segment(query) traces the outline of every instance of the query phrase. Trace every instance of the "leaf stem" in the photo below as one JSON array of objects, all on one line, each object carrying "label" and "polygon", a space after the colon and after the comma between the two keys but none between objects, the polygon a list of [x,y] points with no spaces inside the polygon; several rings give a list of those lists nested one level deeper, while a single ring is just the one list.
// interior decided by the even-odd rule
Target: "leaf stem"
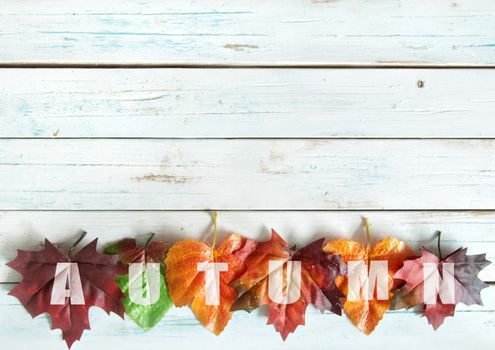
[{"label": "leaf stem", "polygon": [[146,242],[144,246],[144,248],[146,248],[154,237],[155,235],[155,233],[154,232],[150,232],[150,236]]},{"label": "leaf stem", "polygon": [[213,237],[211,246],[213,250],[214,248],[215,250],[217,235],[217,221],[218,213],[215,211],[212,212],[213,228]]},{"label": "leaf stem", "polygon": [[368,220],[366,217],[363,217],[363,221],[365,229],[367,241],[367,250],[369,253],[371,246],[371,235]]},{"label": "leaf stem", "polygon": [[68,253],[68,257],[71,258],[72,256],[72,254],[77,245],[78,245],[87,234],[87,231],[83,231],[81,235],[75,242],[69,250]]},{"label": "leaf stem", "polygon": [[440,260],[443,260],[441,249],[441,243],[440,245],[441,239],[441,231],[437,230],[435,233],[434,240],[436,237],[437,241],[437,247],[438,253]]}]

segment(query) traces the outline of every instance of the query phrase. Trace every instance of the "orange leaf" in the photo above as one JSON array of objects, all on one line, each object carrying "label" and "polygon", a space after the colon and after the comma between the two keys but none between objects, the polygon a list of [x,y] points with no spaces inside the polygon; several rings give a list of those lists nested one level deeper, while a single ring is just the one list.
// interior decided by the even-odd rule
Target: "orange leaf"
[{"label": "orange leaf", "polygon": [[[276,231],[272,229],[272,236],[269,241],[257,242],[253,241],[255,247],[243,260],[247,270],[235,281],[233,282],[232,286],[242,294],[246,291],[251,289],[268,275],[268,266],[270,260],[279,260],[286,261],[290,259],[290,251],[285,241]],[[237,255],[239,258],[239,252]]]},{"label": "orange leaf", "polygon": [[[415,255],[413,252],[404,242],[391,237],[379,241],[369,252],[361,243],[350,240],[338,240],[330,242],[324,247],[324,252],[342,256],[344,262],[364,260],[367,266],[371,260],[388,260],[388,265],[389,282],[388,287],[390,292],[397,287],[394,284],[393,276],[398,269],[402,266],[404,260]],[[390,307],[390,300],[363,300],[351,301],[344,302],[344,311],[353,323],[363,332],[368,335],[373,331],[385,313]],[[342,276],[337,279],[336,283],[344,294],[347,295],[347,276]],[[394,296],[390,293],[389,299]]]},{"label": "orange leaf", "polygon": [[[167,283],[169,294],[175,305],[179,307],[191,304],[192,310],[199,321],[209,330],[217,335],[221,333],[231,318],[231,313],[230,309],[237,297],[237,292],[228,284],[243,271],[244,267],[242,260],[234,255],[246,244],[246,239],[237,234],[232,234],[223,241],[216,249],[201,241],[189,240],[179,241],[172,246],[165,259]],[[220,305],[206,305],[205,272],[197,271],[197,264],[202,262],[219,262],[228,264],[228,271],[220,272]]]}]

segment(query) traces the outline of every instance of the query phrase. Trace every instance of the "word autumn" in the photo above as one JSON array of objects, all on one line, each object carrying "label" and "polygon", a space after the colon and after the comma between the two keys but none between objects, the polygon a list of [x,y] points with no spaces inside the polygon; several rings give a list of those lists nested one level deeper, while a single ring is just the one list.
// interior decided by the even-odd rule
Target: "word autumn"
[{"label": "word autumn", "polygon": [[[369,270],[364,261],[348,261],[348,288],[347,301],[356,301],[362,299],[373,300],[376,291],[377,300],[389,300],[388,278],[389,274],[387,261],[370,261]],[[268,285],[268,297],[273,303],[287,305],[297,302],[301,297],[301,261],[290,261],[285,263],[277,260],[269,260]],[[151,305],[159,301],[160,293],[160,263],[130,263],[129,267],[129,298],[133,303],[145,306]],[[442,263],[443,278],[436,263],[423,263],[423,302],[427,305],[436,305],[438,296],[443,304],[455,304],[455,263]],[[77,263],[57,263],[50,303],[52,305],[65,305],[68,297],[71,305],[85,305],[81,279]],[[228,272],[228,263],[200,262],[197,266],[197,271],[204,273],[204,284],[205,304],[216,306],[220,305],[220,281],[221,273]]]},{"label": "word autumn", "polygon": [[214,212],[213,219],[213,238],[211,243],[189,239],[171,243],[154,239],[152,234],[144,245],[139,245],[133,238],[124,239],[106,247],[103,254],[98,252],[96,239],[75,252],[75,247],[84,238],[85,232],[65,254],[46,239],[42,251],[18,251],[16,258],[7,264],[22,275],[22,281],[8,293],[19,299],[33,318],[45,312],[51,316],[53,328],[60,328],[68,347],[81,337],[90,324],[88,314],[89,307],[98,306],[108,313],[113,312],[123,318],[125,314],[145,331],[157,325],[171,307],[189,306],[200,323],[215,335],[219,335],[227,326],[234,312],[241,310],[250,312],[262,306],[268,307],[268,324],[272,325],[284,340],[304,323],[307,306],[311,304],[322,312],[330,312],[339,316],[344,313],[358,329],[370,335],[389,309],[409,308],[420,305],[426,318],[435,330],[442,325],[446,317],[453,316],[458,303],[482,305],[480,291],[488,286],[476,276],[489,264],[484,254],[467,255],[467,248],[460,248],[443,258],[441,250],[440,231],[436,234],[438,255],[423,247],[418,254],[400,240],[389,236],[372,246],[368,224],[365,219],[366,244],[344,239],[329,241],[318,239],[299,249],[292,247],[273,229],[270,240],[259,241],[246,238],[239,234],[231,234],[217,244],[216,229],[216,216]]}]

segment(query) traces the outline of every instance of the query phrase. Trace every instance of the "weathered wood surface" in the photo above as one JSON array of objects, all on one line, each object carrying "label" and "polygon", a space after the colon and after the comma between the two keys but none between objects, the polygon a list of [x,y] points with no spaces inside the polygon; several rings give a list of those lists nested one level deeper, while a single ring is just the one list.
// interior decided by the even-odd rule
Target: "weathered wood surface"
[{"label": "weathered wood surface", "polygon": [[[487,253],[488,259],[495,260],[495,71],[471,67],[495,67],[495,4],[492,0],[344,1],[292,0],[130,1],[0,1],[0,67],[0,98],[0,349],[66,349],[58,331],[50,331],[50,320],[44,315],[32,320],[15,298],[6,295],[20,276],[3,264],[14,257],[16,248],[37,249],[45,237],[67,248],[85,228],[89,233],[85,241],[98,236],[100,245],[132,235],[144,239],[153,230],[162,239],[207,238],[211,228],[207,209],[227,209],[220,212],[220,236],[235,231],[256,239],[267,239],[272,226],[291,243],[301,246],[316,238],[351,238],[364,241],[361,216],[369,217],[374,241],[392,234],[416,248],[425,245],[434,250],[433,233],[442,229],[444,252],[466,245],[470,254]],[[484,306],[461,307],[436,333],[416,312],[390,311],[371,336],[364,336],[346,319],[308,309],[306,324],[284,342],[266,321],[266,309],[248,314],[239,311],[220,338],[207,333],[187,308],[173,309],[154,330],[143,334],[133,323],[93,308],[90,313],[92,327],[72,349],[134,349],[138,347],[196,349],[315,349],[319,348],[384,349],[494,348],[495,286],[483,290]],[[479,275],[484,281],[495,282],[494,263]],[[74,67],[105,67],[137,67],[141,69],[73,69]],[[403,69],[370,69],[392,65]],[[416,69],[455,66],[460,69]]]},{"label": "weathered wood surface", "polygon": [[495,207],[495,140],[232,140],[120,140],[91,139],[81,140],[32,140],[0,139],[0,209],[90,209],[107,210],[138,209],[335,209],[491,209]]},{"label": "weathered wood surface", "polygon": [[389,69],[377,71],[373,69],[113,69],[0,69],[0,137],[85,137],[151,137],[155,138],[176,137],[289,137],[294,138],[323,137],[449,137],[495,137],[495,71],[483,69],[470,70],[454,69]]},{"label": "weathered wood surface", "polygon": [[96,0],[63,2],[46,0],[17,1],[1,0],[0,5],[0,63],[101,64],[232,65],[238,64],[253,65],[275,64],[280,65],[420,65],[424,64],[445,65],[495,65],[495,3],[490,0],[471,0],[403,1],[387,0],[364,2],[359,0],[335,1],[284,0],[260,1],[245,0],[175,1],[148,0],[137,2],[131,0],[114,2]]},{"label": "weathered wood surface", "polygon": [[[398,211],[380,212],[349,212],[343,211],[331,212],[298,211],[232,212],[219,212],[219,233],[222,237],[234,231],[252,239],[267,240],[270,236],[270,229],[274,228],[284,237],[289,244],[301,247],[318,238],[336,239],[341,238],[355,239],[364,243],[365,237],[362,222],[362,216],[369,218],[374,243],[388,236],[393,236],[403,240],[416,250],[424,246],[436,252],[436,241],[431,241],[435,231],[442,230],[442,246],[444,255],[461,246],[468,247],[468,254],[487,253],[487,258],[495,262],[495,212],[402,212]],[[147,239],[150,231],[156,233],[157,238],[175,241],[188,238],[211,240],[211,218],[209,212],[174,211],[170,212],[130,211],[123,212],[93,211],[64,211],[60,212],[46,211],[37,212],[25,211],[0,211],[0,282],[17,282],[20,278],[14,270],[2,265],[15,257],[17,248],[32,250],[41,249],[45,237],[55,243],[61,245],[61,249],[68,249],[79,236],[82,229],[89,233],[81,245],[97,237],[101,248],[116,240],[127,237],[136,237],[141,240]],[[479,273],[481,279],[491,282],[495,280],[495,263]]]},{"label": "weathered wood surface", "polygon": [[[495,304],[495,286],[482,291],[484,299],[488,301],[484,307],[459,307],[454,318],[447,318],[444,325],[435,333],[424,318],[413,311],[406,312],[402,311],[387,312],[371,337],[359,332],[346,318],[327,313],[322,314],[312,307],[308,307],[305,327],[301,326],[283,342],[271,324],[266,326],[267,310],[263,308],[252,313],[236,312],[226,329],[220,336],[216,337],[201,327],[188,308],[172,308],[156,327],[144,334],[131,320],[124,321],[114,314],[108,315],[99,308],[90,309],[91,330],[84,333],[81,342],[74,343],[73,350],[116,348],[130,350],[139,347],[166,347],[175,346],[185,349],[210,349],[214,350],[234,347],[235,342],[235,349],[250,350],[254,347],[276,349],[315,349],[340,346],[353,348],[382,349],[392,346],[410,350],[412,344],[419,345],[424,349],[447,348],[460,349],[460,344],[474,344],[478,347],[490,349],[493,345],[493,328],[495,324]],[[61,340],[59,330],[50,331],[49,319],[45,314],[33,320],[28,313],[24,311],[15,298],[5,295],[12,285],[0,283],[0,340],[4,349],[31,350],[34,345],[44,349],[66,349],[65,343]]]}]

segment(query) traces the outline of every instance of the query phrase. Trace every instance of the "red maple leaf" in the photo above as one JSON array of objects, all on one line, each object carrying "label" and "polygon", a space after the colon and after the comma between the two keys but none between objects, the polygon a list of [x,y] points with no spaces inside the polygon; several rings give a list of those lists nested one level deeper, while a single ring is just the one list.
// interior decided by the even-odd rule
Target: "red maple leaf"
[{"label": "red maple leaf", "polygon": [[116,243],[111,245],[105,249],[105,254],[117,254],[122,264],[127,265],[133,263],[163,263],[163,258],[166,254],[170,246],[169,241],[157,241],[151,239],[155,236],[153,233],[144,246],[139,246],[135,239],[128,238],[120,240]]},{"label": "red maple leaf", "polygon": [[[233,286],[240,292],[241,296],[233,306],[231,310],[245,310],[249,312],[262,305],[269,305],[269,316],[267,324],[273,324],[284,340],[300,325],[305,325],[305,313],[308,305],[312,304],[322,312],[326,310],[340,315],[342,308],[341,299],[343,295],[334,283],[337,276],[346,274],[346,267],[340,256],[326,253],[323,250],[324,239],[319,239],[296,251],[288,248],[287,243],[278,235],[276,231],[272,229],[272,237],[270,241],[257,243],[256,249],[252,249],[242,258],[246,266],[246,270],[240,278],[233,282]],[[301,275],[300,296],[296,301],[288,304],[276,303],[269,298],[269,261],[292,262],[299,261],[301,265]],[[283,266],[283,275],[287,275],[287,266]],[[289,291],[289,286],[283,285],[286,295]],[[240,250],[236,255],[241,255],[245,252]]]},{"label": "red maple leaf", "polygon": [[[117,276],[126,273],[125,267],[119,263],[117,257],[96,253],[97,238],[73,255],[61,253],[52,243],[45,239],[44,249],[40,251],[30,251],[18,250],[16,258],[7,264],[22,275],[22,281],[8,293],[18,298],[33,318],[45,312],[50,314],[52,322],[52,329],[60,328],[69,349],[75,341],[79,340],[84,330],[90,328],[88,316],[89,307],[98,306],[108,313],[113,312],[123,318],[124,310],[121,300],[124,296],[119,287],[114,281]],[[84,305],[72,305],[69,298],[65,298],[65,304],[59,305],[51,305],[52,291],[57,263],[77,263],[84,297]]]},{"label": "red maple leaf", "polygon": [[[477,277],[478,273],[491,263],[485,258],[485,254],[471,255],[466,255],[467,248],[460,248],[455,251],[443,259],[438,257],[427,249],[423,247],[419,258],[405,261],[403,267],[395,273],[394,278],[403,280],[407,283],[398,291],[394,308],[408,308],[418,305],[423,304],[423,312],[432,326],[435,330],[443,324],[445,318],[449,316],[454,316],[456,304],[461,303],[468,305],[478,304],[483,305],[480,294],[480,291],[484,288],[489,286]],[[439,294],[437,292],[435,304],[424,304],[424,280],[430,276],[424,276],[424,269],[423,267],[425,263],[431,263],[436,264],[439,273],[445,278],[447,273],[442,267],[443,263],[454,263],[454,303],[443,303]]]}]

